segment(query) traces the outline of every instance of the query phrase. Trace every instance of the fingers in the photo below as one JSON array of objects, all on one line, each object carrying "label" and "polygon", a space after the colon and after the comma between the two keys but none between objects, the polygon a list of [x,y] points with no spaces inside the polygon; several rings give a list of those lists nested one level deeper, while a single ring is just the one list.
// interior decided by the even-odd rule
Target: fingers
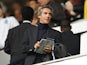
[{"label": "fingers", "polygon": [[43,51],[48,52],[46,53],[50,53],[52,51],[51,47],[44,47]]},{"label": "fingers", "polygon": [[37,41],[34,46],[35,50],[36,49],[40,47],[40,43],[41,42]]}]

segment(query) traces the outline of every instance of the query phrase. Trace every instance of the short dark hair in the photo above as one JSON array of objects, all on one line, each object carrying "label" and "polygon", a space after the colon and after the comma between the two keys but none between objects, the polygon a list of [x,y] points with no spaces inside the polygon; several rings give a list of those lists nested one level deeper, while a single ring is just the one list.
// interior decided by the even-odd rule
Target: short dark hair
[{"label": "short dark hair", "polygon": [[31,21],[33,19],[34,11],[31,7],[24,6],[22,9],[22,14],[23,20],[30,20]]},{"label": "short dark hair", "polygon": [[71,30],[71,26],[69,21],[65,19],[66,20],[62,20],[60,26],[61,24],[61,28],[70,28]]}]

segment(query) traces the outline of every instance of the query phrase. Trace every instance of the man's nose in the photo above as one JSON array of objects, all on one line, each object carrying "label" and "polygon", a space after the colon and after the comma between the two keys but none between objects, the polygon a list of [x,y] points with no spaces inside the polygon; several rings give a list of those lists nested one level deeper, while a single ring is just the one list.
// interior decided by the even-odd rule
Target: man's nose
[{"label": "man's nose", "polygon": [[47,17],[51,17],[51,15],[49,14],[47,14]]}]

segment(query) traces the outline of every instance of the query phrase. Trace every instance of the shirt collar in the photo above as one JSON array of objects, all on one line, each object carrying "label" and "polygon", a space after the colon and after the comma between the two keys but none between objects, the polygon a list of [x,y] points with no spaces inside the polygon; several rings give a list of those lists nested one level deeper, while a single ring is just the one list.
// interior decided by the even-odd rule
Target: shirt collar
[{"label": "shirt collar", "polygon": [[23,23],[31,23],[31,21],[27,20],[23,20]]}]

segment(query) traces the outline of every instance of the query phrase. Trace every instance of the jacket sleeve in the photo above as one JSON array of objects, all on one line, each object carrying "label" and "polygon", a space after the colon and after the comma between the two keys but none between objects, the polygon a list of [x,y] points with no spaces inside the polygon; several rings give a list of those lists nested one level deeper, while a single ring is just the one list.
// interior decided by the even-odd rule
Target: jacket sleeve
[{"label": "jacket sleeve", "polygon": [[4,52],[8,54],[11,54],[10,44],[11,42],[10,43],[11,35],[10,30],[7,37],[7,38],[5,42]]}]

